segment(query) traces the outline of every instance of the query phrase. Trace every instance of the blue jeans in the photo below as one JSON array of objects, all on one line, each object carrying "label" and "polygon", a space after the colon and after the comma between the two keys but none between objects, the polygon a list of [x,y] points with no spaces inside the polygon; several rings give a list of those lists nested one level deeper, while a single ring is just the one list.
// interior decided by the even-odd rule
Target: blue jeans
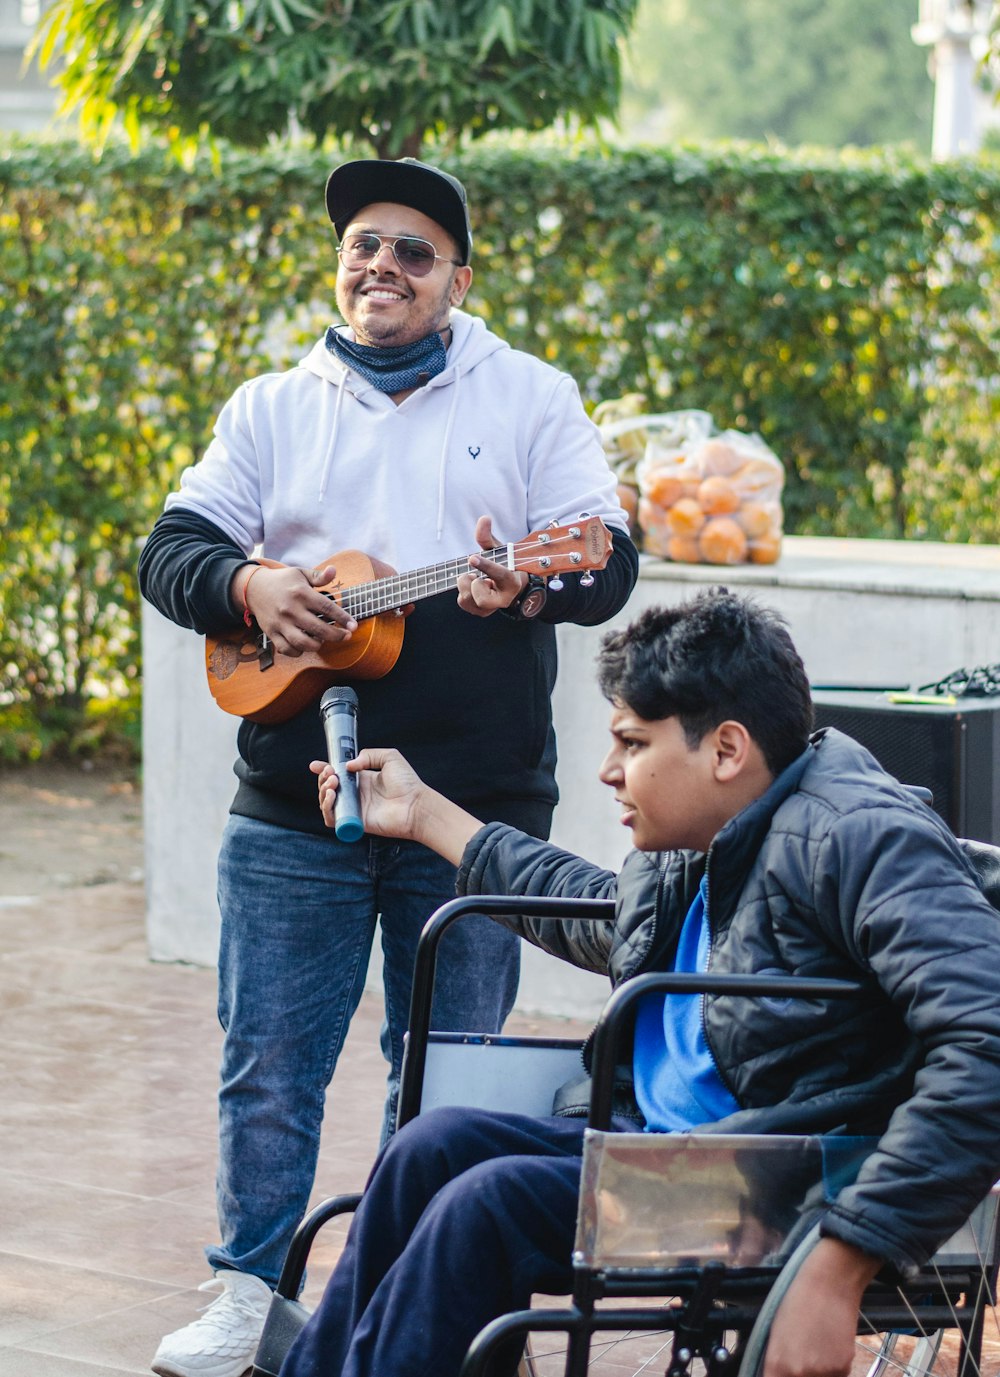
[{"label": "blue jeans", "polygon": [[[384,1139],[394,1119],[417,938],[428,916],[455,894],[455,868],[417,843],[368,837],[353,845],[235,815],[226,827],[219,859],[219,898],[222,920],[219,966],[219,1016],[224,1032],[219,1105],[221,1146],[216,1195],[222,1245],[205,1249],[211,1266],[250,1272],[275,1285],[293,1231],[305,1212],[314,1180],[325,1097],[348,1027],[362,994],[377,917],[381,919],[385,999],[382,1049],[390,1066]],[[484,916],[458,922],[441,941],[431,1026],[448,1031],[499,1031],[515,1000],[519,968],[519,938]]]}]

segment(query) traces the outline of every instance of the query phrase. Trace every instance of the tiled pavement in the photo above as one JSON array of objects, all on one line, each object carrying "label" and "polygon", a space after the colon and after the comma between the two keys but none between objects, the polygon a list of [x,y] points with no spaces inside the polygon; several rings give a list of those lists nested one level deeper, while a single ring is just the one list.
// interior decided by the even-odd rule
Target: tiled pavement
[{"label": "tiled pavement", "polygon": [[[0,1377],[96,1377],[100,1374],[145,1373],[161,1335],[188,1321],[208,1299],[194,1288],[209,1276],[200,1247],[214,1238],[215,1096],[220,1037],[215,1015],[215,978],[211,970],[148,961],[143,928],[142,886],[111,882],[26,900],[0,897]],[[377,1044],[381,1013],[378,1000],[366,995],[352,1027],[329,1099],[315,1198],[362,1188],[380,1132],[385,1070]],[[338,1226],[329,1226],[313,1251],[305,1300],[316,1299],[340,1247]],[[518,1017],[512,1022],[519,1031],[539,1031],[553,1023],[559,1036],[572,1036],[572,1024]]]},{"label": "tiled pavement", "polygon": [[[215,1087],[220,1036],[214,1013],[214,974],[206,969],[149,963],[144,942],[141,886],[112,883],[61,892],[57,898],[0,901],[0,1377],[93,1377],[144,1372],[162,1334],[188,1321],[206,1300],[195,1288],[207,1275],[199,1247],[214,1236]],[[355,1021],[331,1092],[315,1198],[361,1188],[380,1132],[384,1069],[378,1049],[379,1002],[367,995]],[[314,1302],[340,1249],[341,1226],[331,1225],[314,1248],[305,1300]],[[571,1036],[577,1029],[562,1021],[516,1016],[509,1028]],[[593,1365],[595,1377],[635,1371],[620,1349]],[[992,1343],[983,1373],[1000,1374],[999,1349]]]}]

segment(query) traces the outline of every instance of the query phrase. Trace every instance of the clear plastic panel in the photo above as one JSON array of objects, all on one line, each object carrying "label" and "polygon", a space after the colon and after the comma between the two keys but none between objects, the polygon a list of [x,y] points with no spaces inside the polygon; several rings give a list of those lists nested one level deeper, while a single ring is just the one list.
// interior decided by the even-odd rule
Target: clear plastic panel
[{"label": "clear plastic panel", "polygon": [[[820,1211],[855,1177],[876,1139],[837,1137],[632,1134],[587,1131],[584,1147],[581,1198],[574,1260],[583,1266],[629,1268],[697,1266],[714,1259],[733,1267],[766,1266],[785,1259]],[[992,1194],[937,1256],[937,1261],[959,1265],[993,1255],[997,1197]]]}]

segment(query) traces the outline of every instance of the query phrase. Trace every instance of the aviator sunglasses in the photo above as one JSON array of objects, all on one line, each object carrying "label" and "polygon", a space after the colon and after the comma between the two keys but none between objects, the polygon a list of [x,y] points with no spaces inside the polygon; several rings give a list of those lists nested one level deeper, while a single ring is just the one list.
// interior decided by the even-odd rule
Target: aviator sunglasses
[{"label": "aviator sunglasses", "polygon": [[409,236],[385,237],[372,233],[355,233],[347,236],[336,250],[344,266],[348,269],[360,269],[374,260],[386,245],[390,248],[399,266],[410,277],[423,277],[430,273],[438,260],[461,266],[457,260],[448,259],[436,254],[433,244],[423,239]]}]

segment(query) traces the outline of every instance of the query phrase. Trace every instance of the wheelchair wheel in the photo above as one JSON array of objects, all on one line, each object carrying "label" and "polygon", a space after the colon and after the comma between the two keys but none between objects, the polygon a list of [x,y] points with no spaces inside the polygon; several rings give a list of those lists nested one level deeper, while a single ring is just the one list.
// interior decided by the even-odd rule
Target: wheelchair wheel
[{"label": "wheelchair wheel", "polygon": [[[859,1335],[852,1377],[958,1377],[958,1342],[947,1343],[944,1331],[938,1331],[925,1337],[899,1334]],[[588,1377],[652,1377],[665,1371],[670,1358],[673,1336],[672,1332],[637,1331],[603,1338],[600,1334],[593,1339]],[[563,1377],[567,1348],[554,1334],[531,1340],[517,1371],[517,1377]],[[963,1377],[994,1377],[1000,1369],[999,1358],[981,1366],[969,1365]],[[691,1377],[703,1377],[706,1365],[696,1358],[690,1366]],[[734,1358],[739,1359],[733,1335]]]},{"label": "wheelchair wheel", "polygon": [[[983,1269],[979,1297],[963,1293],[963,1304],[971,1305],[972,1327],[965,1343],[958,1327],[959,1314],[943,1318],[939,1309],[932,1311],[939,1328],[921,1319],[921,1296],[906,1287],[878,1293],[873,1308],[862,1307],[851,1377],[996,1377],[1000,1372],[1000,1342],[988,1339],[981,1359],[981,1321],[990,1315],[990,1333],[997,1334],[996,1316],[989,1299],[988,1277]],[[655,1325],[650,1311],[650,1326],[615,1332],[599,1329],[592,1335],[588,1377],[662,1376],[668,1369],[699,1377],[718,1372],[737,1377],[760,1377],[774,1313],[815,1240],[807,1238],[807,1245],[789,1263],[760,1306],[752,1330],[728,1330],[698,1351],[703,1355],[715,1348],[717,1367],[698,1355],[685,1365],[671,1368],[674,1328]],[[564,1377],[567,1353],[565,1333],[532,1333],[516,1377]],[[897,1322],[905,1321],[906,1329],[883,1329],[887,1314],[897,1315]]]},{"label": "wheelchair wheel", "polygon": [[[852,1377],[988,1377],[1000,1371],[1000,1343],[988,1342],[986,1346],[991,1351],[983,1362],[983,1322],[988,1313],[996,1330],[996,1314],[990,1277],[985,1267],[970,1272],[964,1291],[958,1292],[954,1283],[937,1269],[924,1287],[908,1285],[866,1296],[861,1309]],[[762,1377],[768,1338],[776,1311],[801,1266],[819,1239],[818,1227],[808,1234],[784,1267],[761,1309],[742,1355],[738,1377]]]},{"label": "wheelchair wheel", "polygon": [[[612,1334],[598,1332],[592,1339],[588,1373],[595,1377],[623,1377],[627,1374],[640,1374],[644,1377],[652,1377],[664,1373],[669,1363],[674,1336],[672,1331],[638,1329]],[[555,1333],[531,1336],[516,1377],[564,1377],[567,1350],[564,1336]]]},{"label": "wheelchair wheel", "polygon": [[[996,1377],[1000,1372],[1000,1344],[987,1345],[990,1350],[979,1360],[977,1347],[972,1348],[963,1365],[959,1334],[953,1330],[929,1330],[926,1334],[915,1328],[912,1333],[858,1332],[851,1377]],[[592,1338],[587,1377],[662,1377],[671,1364],[674,1331],[637,1328],[624,1333],[596,1332]],[[722,1344],[727,1354],[718,1367],[711,1367],[699,1355],[677,1370],[694,1377],[705,1377],[714,1371],[737,1377],[759,1377],[763,1370],[763,1350],[754,1355],[748,1341],[740,1348],[740,1336],[734,1331],[722,1335]],[[565,1335],[556,1333],[532,1333],[516,1377],[565,1377],[567,1354]]]},{"label": "wheelchair wheel", "polygon": [[[874,1352],[873,1362],[866,1370],[868,1377],[918,1377],[922,1374],[933,1374],[943,1370],[938,1366],[945,1332],[940,1330],[923,1337],[910,1336],[897,1333],[885,1334],[869,1340],[859,1337],[858,1344],[863,1351]],[[955,1371],[953,1358],[949,1371]]]},{"label": "wheelchair wheel", "polygon": [[[674,1336],[672,1331],[637,1330],[619,1334],[607,1334],[599,1332],[592,1338],[588,1377],[626,1377],[627,1373],[639,1377],[662,1377],[670,1362]],[[566,1342],[554,1334],[532,1337],[517,1373],[517,1377],[564,1377],[566,1358]],[[705,1371],[704,1365],[696,1358],[691,1369],[692,1377],[697,1377]]]}]

